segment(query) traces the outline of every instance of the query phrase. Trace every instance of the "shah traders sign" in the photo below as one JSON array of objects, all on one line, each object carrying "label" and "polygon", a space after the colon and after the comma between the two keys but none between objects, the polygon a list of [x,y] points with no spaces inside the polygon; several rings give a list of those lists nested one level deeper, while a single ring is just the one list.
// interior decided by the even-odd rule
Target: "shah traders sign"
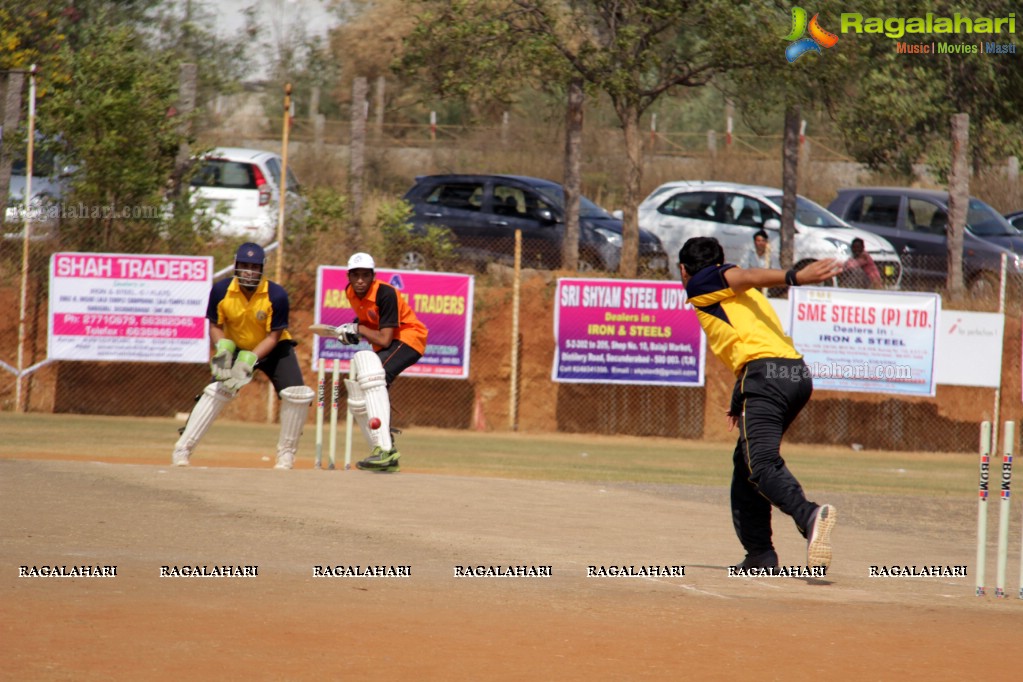
[{"label": "shah traders sign", "polygon": [[692,386],[704,385],[705,338],[692,308],[686,303],[684,290],[678,282],[641,281],[594,279],[558,279],[554,318],[555,353],[551,380],[569,383],[605,383]]},{"label": "shah traders sign", "polygon": [[212,280],[212,258],[166,255],[87,253],[56,253],[51,257],[50,272],[48,358],[58,360],[204,363],[209,361],[206,312]]}]

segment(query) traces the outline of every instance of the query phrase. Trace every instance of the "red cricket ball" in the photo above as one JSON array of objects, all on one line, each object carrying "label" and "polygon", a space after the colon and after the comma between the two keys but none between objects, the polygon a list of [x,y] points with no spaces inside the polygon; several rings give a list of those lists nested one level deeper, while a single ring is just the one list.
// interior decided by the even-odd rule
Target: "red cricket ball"
[{"label": "red cricket ball", "polygon": [[376,417],[372,417],[368,423],[370,429],[375,430],[381,427],[381,420]]}]

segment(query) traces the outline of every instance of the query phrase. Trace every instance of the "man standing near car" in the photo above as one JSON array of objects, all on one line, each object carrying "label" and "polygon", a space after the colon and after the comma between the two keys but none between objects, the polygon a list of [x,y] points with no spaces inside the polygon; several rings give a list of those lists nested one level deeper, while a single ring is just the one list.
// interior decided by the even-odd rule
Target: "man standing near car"
[{"label": "man standing near car", "polygon": [[292,469],[300,437],[314,393],[304,382],[295,351],[295,343],[288,332],[289,316],[289,299],[284,287],[263,278],[265,251],[254,242],[240,245],[235,258],[235,277],[214,283],[207,307],[210,341],[215,350],[211,363],[212,381],[198,398],[172,454],[173,466],[188,466],[193,450],[220,412],[252,378],[257,369],[269,377],[281,400],[280,417],[281,423],[275,469]]},{"label": "man standing near car", "polygon": [[819,283],[837,275],[842,265],[832,260],[816,260],[801,271],[757,268],[745,269],[725,263],[723,247],[713,237],[695,237],[686,241],[679,253],[680,272],[689,303],[693,305],[712,351],[737,375],[727,416],[730,431],[739,426],[739,436],[733,455],[731,502],[734,529],[747,554],[737,567],[745,570],[778,567],[778,557],[772,542],[771,514],[773,505],[793,518],[800,533],[807,539],[807,566],[829,566],[831,559],[830,535],[836,520],[836,510],[830,505],[818,505],[806,499],[802,487],[786,466],[780,454],[782,436],[810,398],[813,378],[760,288]]},{"label": "man standing near car", "polygon": [[376,280],[374,259],[368,253],[356,253],[350,257],[347,266],[348,285],[345,294],[356,316],[355,321],[338,326],[338,339],[344,344],[358,344],[363,338],[371,344],[372,351],[357,351],[351,361],[351,378],[345,381],[349,408],[373,450],[369,457],[357,462],[358,469],[380,472],[399,472],[400,453],[394,444],[390,428],[391,418],[389,388],[400,373],[420,360],[426,348],[428,329],[418,319],[403,295],[392,285]]}]

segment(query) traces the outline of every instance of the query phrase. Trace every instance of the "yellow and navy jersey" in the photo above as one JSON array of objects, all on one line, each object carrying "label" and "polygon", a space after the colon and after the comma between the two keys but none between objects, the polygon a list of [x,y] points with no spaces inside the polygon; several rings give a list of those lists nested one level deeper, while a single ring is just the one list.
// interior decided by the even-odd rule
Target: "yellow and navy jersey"
[{"label": "yellow and navy jersey", "polygon": [[781,358],[798,359],[802,357],[784,331],[775,311],[764,295],[758,289],[752,288],[737,294],[730,288],[724,276],[725,271],[736,266],[730,264],[704,268],[690,278],[686,286],[687,300],[694,306],[699,321],[706,334],[712,352],[737,375],[749,361],[764,358]]},{"label": "yellow and navy jersey", "polygon": [[[376,330],[391,328],[395,329],[394,338],[414,349],[421,354],[425,353],[427,338],[427,328],[417,317],[405,299],[396,288],[388,284],[374,280],[364,298],[357,297],[351,285],[346,286],[345,292],[359,323]],[[382,348],[373,344],[374,351],[378,351]]]},{"label": "yellow and navy jersey", "polygon": [[235,342],[239,350],[251,350],[272,331],[282,330],[281,340],[292,339],[287,329],[289,320],[289,298],[283,287],[276,283],[263,279],[251,297],[247,298],[234,278],[217,282],[212,286],[207,312],[209,321],[222,327],[227,338]]}]

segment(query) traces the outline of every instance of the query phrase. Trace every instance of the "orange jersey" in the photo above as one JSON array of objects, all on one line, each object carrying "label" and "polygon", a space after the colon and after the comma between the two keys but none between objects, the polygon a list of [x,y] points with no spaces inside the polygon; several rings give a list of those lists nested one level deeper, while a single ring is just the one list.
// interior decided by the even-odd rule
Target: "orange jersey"
[{"label": "orange jersey", "polygon": [[[403,295],[393,286],[374,280],[364,298],[357,297],[350,283],[345,289],[345,293],[352,308],[361,324],[376,330],[391,328],[395,328],[394,338],[414,349],[421,354],[425,354],[427,342],[427,328],[418,319]],[[378,351],[382,348],[373,344],[374,351]]]}]

